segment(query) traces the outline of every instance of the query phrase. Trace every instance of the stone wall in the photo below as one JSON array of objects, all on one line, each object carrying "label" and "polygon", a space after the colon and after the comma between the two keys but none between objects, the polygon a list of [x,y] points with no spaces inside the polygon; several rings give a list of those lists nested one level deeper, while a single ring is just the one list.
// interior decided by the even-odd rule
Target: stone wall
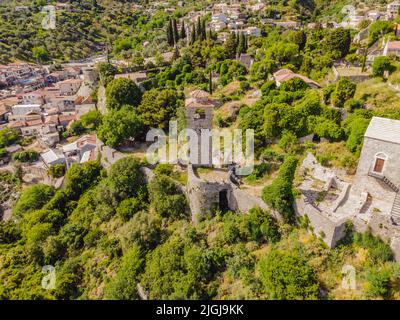
[{"label": "stone wall", "polygon": [[336,222],[330,219],[322,212],[321,212],[310,204],[306,203],[303,198],[299,198],[301,199],[296,199],[294,206],[295,211],[298,216],[307,216],[313,229],[314,234],[322,238],[327,245],[331,248],[335,246],[338,242],[345,234],[345,226],[346,220]]},{"label": "stone wall", "polygon": [[[188,128],[194,130],[197,134],[197,145],[197,146],[193,144],[196,142],[191,139],[189,140],[189,144],[190,150],[195,150],[197,147],[197,152],[198,156],[197,159],[191,158],[191,164],[200,164],[208,166],[212,166],[212,141],[211,137],[205,137],[208,141],[202,141],[202,134],[201,136],[202,130],[212,130],[213,124],[213,106],[205,106],[203,107],[199,104],[195,104],[195,106],[186,106],[186,123]],[[203,155],[207,160],[202,162],[202,146],[206,149],[206,143],[208,142],[208,146],[207,155]],[[204,116],[200,117],[200,113],[197,112],[200,110],[204,113]]]},{"label": "stone wall", "polygon": [[259,207],[262,209],[267,211],[278,220],[282,219],[279,213],[269,208],[265,202],[259,197],[252,195],[241,189],[232,182],[228,180],[226,183],[216,182],[208,182],[203,180],[196,176],[195,172],[193,170],[192,166],[188,166],[188,184],[186,190],[190,207],[192,214],[192,219],[194,222],[198,221],[199,215],[203,215],[214,209],[219,203],[219,193],[226,190],[227,194],[228,206],[230,210],[242,213],[246,213],[251,209],[255,207]]},{"label": "stone wall", "polygon": [[187,194],[192,215],[192,219],[194,222],[198,221],[199,215],[203,215],[209,212],[219,204],[219,192],[223,191],[227,191],[227,196],[228,202],[232,197],[231,193],[232,191],[229,184],[222,183],[218,182],[208,182],[198,178],[193,170],[193,168],[190,164],[187,169],[188,171],[188,175]]},{"label": "stone wall", "polygon": [[400,145],[365,137],[363,146],[357,169],[355,188],[360,190],[369,192],[373,197],[389,201],[392,203],[394,198],[394,192],[384,183],[378,179],[367,175],[373,167],[375,162],[375,155],[379,153],[383,153],[387,156],[383,170],[383,175],[385,176],[393,183],[397,186],[400,186],[400,169],[399,165],[400,153]]}]

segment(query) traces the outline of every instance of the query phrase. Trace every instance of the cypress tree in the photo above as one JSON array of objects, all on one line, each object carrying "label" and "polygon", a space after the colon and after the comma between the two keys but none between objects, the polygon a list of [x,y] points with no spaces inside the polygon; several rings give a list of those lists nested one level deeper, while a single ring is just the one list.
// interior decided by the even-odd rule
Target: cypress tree
[{"label": "cypress tree", "polygon": [[202,38],[205,39],[206,39],[206,22],[203,18],[202,23]]},{"label": "cypress tree", "polygon": [[170,19],[168,24],[167,27],[167,41],[169,45],[173,45],[174,41],[173,35],[172,24],[172,20]]},{"label": "cypress tree", "polygon": [[192,26],[192,30],[190,36],[190,44],[193,44],[196,40],[196,29],[194,23]]},{"label": "cypress tree", "polygon": [[174,43],[177,44],[179,40],[179,35],[177,25],[176,19],[174,17],[173,22],[173,33]]},{"label": "cypress tree", "polygon": [[181,39],[185,39],[186,37],[186,33],[184,21],[182,20],[181,30],[180,33],[180,37]]},{"label": "cypress tree", "polygon": [[229,58],[235,58],[235,57],[237,50],[237,41],[236,36],[234,32],[231,32],[228,38],[225,43],[224,48]]},{"label": "cypress tree", "polygon": [[197,26],[196,30],[197,28],[196,40],[199,39],[201,40],[202,34],[202,27],[201,22],[199,17],[197,20]]},{"label": "cypress tree", "polygon": [[210,69],[209,74],[209,93],[211,94],[213,93],[212,78],[212,72]]},{"label": "cypress tree", "polygon": [[237,51],[237,55],[240,56],[240,54],[245,52],[245,40],[246,42],[245,38],[244,33],[240,33],[238,42]]}]

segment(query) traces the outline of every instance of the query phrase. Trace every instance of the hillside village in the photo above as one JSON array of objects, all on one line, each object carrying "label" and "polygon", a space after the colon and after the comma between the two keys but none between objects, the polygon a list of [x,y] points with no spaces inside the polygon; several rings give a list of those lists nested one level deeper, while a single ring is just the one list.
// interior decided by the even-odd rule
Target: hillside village
[{"label": "hillside village", "polygon": [[[20,46],[15,45],[14,35],[0,28],[0,68],[0,272],[0,299],[386,299],[400,299],[400,170],[400,2],[353,2],[345,11],[338,2],[289,5],[280,1],[254,0],[139,2],[103,1],[47,1],[55,6],[58,19],[72,25],[77,13],[86,12],[79,24],[95,27],[74,41],[84,45],[85,50],[80,53],[71,41],[58,35],[59,47],[51,39],[44,41],[38,31]],[[195,163],[185,163],[180,157],[173,163],[151,163],[146,153],[152,143],[145,137],[154,127],[168,133],[170,121],[177,121],[179,131],[186,128],[196,131],[219,129],[254,130],[254,168],[250,174],[241,175],[242,164],[232,160],[216,166],[211,149],[200,149]],[[55,265],[61,285],[52,290],[45,290],[39,285],[42,265]],[[18,6],[6,2],[0,5],[0,18],[7,8],[15,16],[35,17],[39,9],[25,1]],[[350,289],[342,287],[342,268],[346,264],[355,267],[357,287]],[[112,27],[94,26],[90,19],[100,14]],[[273,271],[287,267],[285,279]],[[205,143],[201,139],[194,144],[195,149]],[[14,34],[23,33],[17,25]]]}]

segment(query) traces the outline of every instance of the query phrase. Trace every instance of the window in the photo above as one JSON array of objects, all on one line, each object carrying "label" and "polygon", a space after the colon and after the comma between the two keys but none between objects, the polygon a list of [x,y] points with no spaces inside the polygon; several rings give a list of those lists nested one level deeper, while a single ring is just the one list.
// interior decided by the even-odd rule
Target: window
[{"label": "window", "polygon": [[375,160],[373,170],[376,173],[380,173],[380,175],[383,171],[384,165],[387,158],[387,156],[383,153],[379,153],[375,155]]},{"label": "window", "polygon": [[205,111],[204,109],[199,108],[195,110],[195,119],[205,119],[206,116]]}]

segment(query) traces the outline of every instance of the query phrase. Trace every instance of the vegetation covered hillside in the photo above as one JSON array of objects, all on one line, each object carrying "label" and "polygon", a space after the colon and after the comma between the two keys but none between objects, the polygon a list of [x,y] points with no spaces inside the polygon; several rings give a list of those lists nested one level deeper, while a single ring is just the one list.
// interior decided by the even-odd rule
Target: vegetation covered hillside
[{"label": "vegetation covered hillside", "polygon": [[[151,299],[265,299],[368,298],[398,298],[399,267],[392,259],[390,248],[381,241],[368,234],[360,235],[350,233],[343,244],[331,251],[321,240],[307,233],[307,221],[296,227],[283,222],[279,223],[266,212],[256,208],[245,215],[217,211],[214,217],[207,217],[197,225],[191,224],[185,200],[172,169],[164,166],[156,169],[157,175],[149,185],[144,184],[139,162],[133,158],[127,157],[114,164],[107,175],[97,162],[75,165],[68,171],[64,188],[57,191],[45,185],[34,185],[23,192],[16,205],[13,214],[17,221],[0,222],[0,299],[138,299],[137,282]],[[357,289],[348,291],[341,288],[343,264],[351,264],[357,267]],[[46,290],[41,287],[42,265],[55,265],[57,284],[55,289]]]}]

